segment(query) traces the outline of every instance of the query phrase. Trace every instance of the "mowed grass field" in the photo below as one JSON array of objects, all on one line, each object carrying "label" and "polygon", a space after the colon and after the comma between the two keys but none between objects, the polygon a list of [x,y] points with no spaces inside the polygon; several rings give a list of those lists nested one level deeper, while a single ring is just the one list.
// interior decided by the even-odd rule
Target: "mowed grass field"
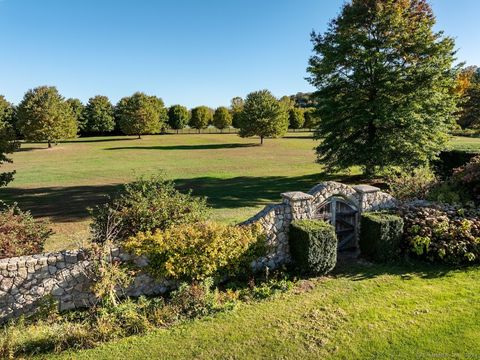
[{"label": "mowed grass field", "polygon": [[[234,134],[169,135],[146,136],[140,140],[133,137],[110,137],[82,138],[60,144],[49,150],[45,144],[24,143],[19,151],[12,155],[13,163],[2,166],[2,171],[17,170],[15,180],[6,188],[0,189],[0,198],[8,202],[18,202],[22,209],[31,211],[35,216],[49,219],[56,234],[48,241],[47,250],[55,250],[79,246],[88,236],[89,208],[105,200],[105,195],[114,193],[120,185],[142,175],[150,175],[164,172],[167,177],[174,180],[180,189],[192,189],[195,195],[206,196],[213,211],[212,217],[223,222],[238,222],[252,216],[268,203],[280,201],[280,192],[296,190],[306,191],[319,182],[325,180],[341,180],[350,182],[359,181],[351,176],[357,173],[354,169],[351,173],[328,176],[322,173],[323,167],[316,163],[314,149],[317,143],[311,137],[311,133],[289,133],[286,137],[279,139],[266,139],[264,146],[259,146],[256,138],[244,139]],[[453,145],[459,147],[480,148],[480,138],[453,138]]]},{"label": "mowed grass field", "polygon": [[143,336],[134,336],[106,344],[91,350],[39,356],[42,359],[253,359],[394,359],[402,360],[419,359],[477,359],[480,355],[480,273],[478,269],[449,270],[420,264],[383,266],[364,263],[350,264],[340,267],[329,277],[303,281],[293,290],[276,298],[257,303],[242,305],[233,312],[225,313],[205,319],[192,321],[172,328],[153,331]]}]

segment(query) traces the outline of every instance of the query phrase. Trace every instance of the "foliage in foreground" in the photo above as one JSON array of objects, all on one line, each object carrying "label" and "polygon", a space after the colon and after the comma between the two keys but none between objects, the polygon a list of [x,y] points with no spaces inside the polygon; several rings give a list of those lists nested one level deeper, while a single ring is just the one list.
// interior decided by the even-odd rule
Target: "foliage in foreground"
[{"label": "foliage in foreground", "polygon": [[29,319],[22,318],[3,326],[3,330],[0,334],[0,358],[11,358],[48,353],[57,353],[69,349],[75,350],[95,347],[104,342],[136,334],[141,334],[156,328],[166,328],[187,321],[225,311],[233,310],[241,302],[261,300],[289,290],[293,287],[293,283],[281,275],[267,280],[260,280],[257,286],[254,285],[237,289],[234,284],[223,289],[215,288],[211,279],[207,279],[203,282],[191,284],[183,284],[167,298],[162,297],[152,298],[141,297],[136,300],[130,299],[123,300],[115,306],[107,305],[95,307],[87,311],[76,311],[60,315],[56,310],[56,304],[47,302],[41,314]]},{"label": "foliage in foreground", "polygon": [[107,241],[124,240],[141,232],[153,231],[157,229],[163,230],[175,225],[197,222],[207,219],[208,210],[205,199],[193,197],[190,193],[182,193],[175,189],[174,183],[161,176],[154,176],[149,178],[140,178],[134,182],[125,185],[118,195],[104,204],[96,207],[92,212],[93,218],[91,228],[94,241],[101,243]]},{"label": "foliage in foreground", "polygon": [[457,100],[454,91],[458,69],[453,67],[454,59],[454,40],[434,31],[435,17],[427,0],[397,1],[368,0],[348,2],[344,4],[340,15],[331,22],[328,30],[323,34],[312,34],[315,55],[310,58],[310,83],[319,89],[315,94],[319,102],[318,111],[321,118],[317,134],[322,141],[317,149],[318,161],[330,170],[346,169],[352,166],[362,166],[368,176],[379,169],[390,165],[408,168],[426,163],[444,149],[448,141],[448,131],[454,128]]},{"label": "foliage in foreground", "polygon": [[246,274],[250,273],[250,263],[260,256],[264,255],[265,249],[265,238],[260,225],[244,226],[231,226],[213,222],[199,222],[192,224],[182,224],[154,232],[139,233],[125,242],[124,247],[127,251],[138,256],[145,256],[149,259],[148,270],[155,276],[187,281],[200,280],[213,276],[217,277],[221,276]]},{"label": "foliage in foreground", "polygon": [[478,210],[472,210],[451,206],[446,206],[426,207],[420,207],[410,206],[400,210],[405,222],[404,231],[404,242],[403,247],[411,255],[433,262],[439,262],[457,265],[480,263],[480,219]]},{"label": "foliage in foreground", "polygon": [[0,259],[19,256],[37,254],[43,252],[45,243],[52,233],[47,223],[35,220],[29,212],[23,212],[15,205],[4,208],[0,213]]}]

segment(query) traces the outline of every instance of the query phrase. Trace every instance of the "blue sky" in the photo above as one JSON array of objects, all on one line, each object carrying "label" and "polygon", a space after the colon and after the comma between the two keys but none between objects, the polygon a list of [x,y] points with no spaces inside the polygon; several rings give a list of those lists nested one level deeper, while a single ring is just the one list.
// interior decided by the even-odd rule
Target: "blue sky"
[{"label": "blue sky", "polygon": [[[233,96],[244,96],[252,90],[268,88],[277,96],[312,90],[305,80],[307,61],[311,51],[309,35],[312,29],[324,31],[329,20],[337,14],[343,1],[338,0],[137,0],[0,0],[0,37],[2,48],[0,55],[0,93],[16,104],[21,99],[26,90],[41,85],[55,85],[65,97],[77,97],[84,101],[96,94],[108,95],[113,102],[138,90],[162,97],[167,105],[178,103],[191,107],[198,105],[218,106],[227,105]],[[433,0],[432,4],[438,20],[437,27],[456,38],[459,60],[480,65],[480,27],[478,23],[480,0]]]}]

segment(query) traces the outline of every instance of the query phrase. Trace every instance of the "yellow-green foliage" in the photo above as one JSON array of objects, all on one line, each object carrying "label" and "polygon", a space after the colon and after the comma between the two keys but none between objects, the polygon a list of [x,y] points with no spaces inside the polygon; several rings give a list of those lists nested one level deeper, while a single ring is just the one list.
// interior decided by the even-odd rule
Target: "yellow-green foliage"
[{"label": "yellow-green foliage", "polygon": [[151,273],[157,276],[186,280],[201,280],[211,276],[222,274],[236,275],[241,270],[247,269],[250,262],[263,253],[265,249],[265,240],[260,225],[244,226],[231,226],[213,222],[199,222],[192,224],[183,224],[161,231],[140,233],[136,236],[129,238],[125,245],[126,250],[138,256],[146,256],[149,260],[149,265]]}]

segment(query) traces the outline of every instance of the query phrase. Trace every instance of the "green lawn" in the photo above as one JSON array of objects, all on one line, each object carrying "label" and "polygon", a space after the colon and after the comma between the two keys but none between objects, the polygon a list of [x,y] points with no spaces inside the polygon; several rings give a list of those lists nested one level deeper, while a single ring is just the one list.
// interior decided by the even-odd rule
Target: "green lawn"
[{"label": "green lawn", "polygon": [[[31,210],[35,216],[50,218],[56,233],[46,246],[50,250],[78,246],[88,235],[88,208],[104,200],[104,195],[115,191],[119,184],[129,181],[140,175],[163,171],[182,188],[192,188],[195,194],[209,197],[208,201],[214,210],[214,219],[228,222],[241,221],[256,213],[266,204],[279,201],[281,192],[292,190],[307,190],[317,183],[326,179],[357,181],[344,175],[329,177],[322,174],[322,167],[315,163],[314,148],[316,144],[309,133],[290,133],[283,139],[266,139],[264,146],[258,146],[258,139],[243,139],[234,134],[171,135],[147,136],[140,140],[130,137],[85,138],[63,143],[51,149],[47,149],[45,144],[22,144],[21,150],[13,155],[14,163],[5,165],[2,169],[16,169],[17,173],[13,182],[6,188],[0,190],[0,198],[11,202],[16,200],[22,208]],[[456,137],[454,145],[480,148],[480,139]]]},{"label": "green lawn", "polygon": [[296,289],[277,298],[259,303],[244,305],[234,311],[203,320],[193,321],[170,329],[153,331],[144,336],[136,336],[109,343],[91,350],[41,357],[51,359],[300,359],[472,359],[480,357],[480,269],[472,269],[450,271],[425,265],[374,266],[362,263],[345,266],[328,278],[305,280]]}]

